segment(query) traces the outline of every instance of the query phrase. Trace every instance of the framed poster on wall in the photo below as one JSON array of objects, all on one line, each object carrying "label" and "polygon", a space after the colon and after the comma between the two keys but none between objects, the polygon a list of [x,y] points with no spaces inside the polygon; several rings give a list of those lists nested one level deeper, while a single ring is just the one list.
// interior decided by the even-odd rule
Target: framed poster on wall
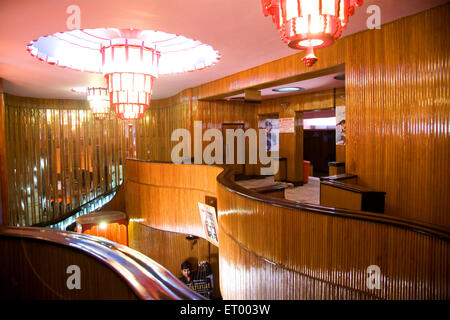
[{"label": "framed poster on wall", "polygon": [[259,122],[258,125],[259,129],[266,129],[267,131],[267,147],[266,151],[275,151],[273,152],[279,151],[279,119],[277,118],[267,118]]},{"label": "framed poster on wall", "polygon": [[345,110],[345,106],[337,106],[336,109],[336,145],[346,145],[346,137]]},{"label": "framed poster on wall", "polygon": [[217,246],[219,245],[218,234],[218,225],[216,217],[216,211],[214,207],[198,202],[199,209],[202,222],[207,240]]}]

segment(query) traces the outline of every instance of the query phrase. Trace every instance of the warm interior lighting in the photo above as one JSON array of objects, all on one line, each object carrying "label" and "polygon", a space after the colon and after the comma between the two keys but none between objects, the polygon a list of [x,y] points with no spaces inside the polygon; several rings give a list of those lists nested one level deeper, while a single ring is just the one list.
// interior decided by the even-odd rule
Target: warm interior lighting
[{"label": "warm interior lighting", "polygon": [[90,108],[93,115],[96,120],[104,120],[109,116],[110,112],[110,101],[108,92],[106,88],[89,87],[87,90],[87,99],[89,102]]},{"label": "warm interior lighting", "polygon": [[106,230],[107,226],[107,223],[106,222],[102,222],[99,224],[99,228],[102,230]]},{"label": "warm interior lighting", "polygon": [[103,67],[103,73],[107,81],[111,104],[114,108],[117,115],[120,119],[127,120],[134,120],[142,118],[146,109],[150,106],[150,101],[154,80],[158,75],[158,65],[160,53],[152,48],[145,47],[143,42],[139,45],[127,39],[115,39],[115,42],[111,41],[110,45],[101,48]]},{"label": "warm interior lighting", "polygon": [[303,122],[304,130],[313,129],[335,129],[336,125],[336,117],[327,117],[325,118],[320,118],[304,119]]},{"label": "warm interior lighting", "polygon": [[314,53],[314,48],[326,47],[333,44],[335,40],[341,36],[342,30],[347,27],[348,19],[354,12],[354,8],[362,4],[363,0],[262,0],[263,11],[265,16],[272,15],[273,20],[280,32],[283,41],[287,43],[290,47],[296,49],[307,50],[307,55],[302,59],[306,65],[311,66],[318,60]]},{"label": "warm interior lighting", "polygon": [[277,92],[293,92],[297,91],[304,90],[304,88],[298,87],[281,87],[283,88],[278,88],[272,89],[272,91]]},{"label": "warm interior lighting", "polygon": [[[110,104],[110,109],[117,112],[118,117],[125,120],[134,120],[142,118],[145,110],[149,107],[154,82],[159,74],[169,74],[200,70],[216,64],[220,59],[220,54],[210,46],[199,41],[190,39],[180,35],[170,34],[159,31],[150,30],[107,28],[97,28],[66,31],[40,37],[36,40],[31,41],[27,48],[30,54],[40,60],[60,67],[83,71],[101,73],[106,77]],[[80,92],[78,88],[74,88],[73,92]]]},{"label": "warm interior lighting", "polygon": [[319,39],[312,39],[308,40],[304,40],[299,42],[298,45],[300,47],[315,47],[319,46],[324,43],[324,41]]}]

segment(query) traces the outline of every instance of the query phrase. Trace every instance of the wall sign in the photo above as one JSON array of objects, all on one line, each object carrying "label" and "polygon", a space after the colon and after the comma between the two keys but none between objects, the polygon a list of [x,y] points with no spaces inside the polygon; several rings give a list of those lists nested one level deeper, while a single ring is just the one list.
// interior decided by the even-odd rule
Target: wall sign
[{"label": "wall sign", "polygon": [[336,145],[346,145],[346,134],[345,113],[345,106],[337,106],[336,109]]},{"label": "wall sign", "polygon": [[219,245],[218,234],[218,226],[216,216],[216,212],[214,207],[198,202],[199,209],[202,222],[207,240],[217,246]]},{"label": "wall sign", "polygon": [[295,132],[294,121],[294,117],[290,117],[292,118],[280,118],[279,121],[279,133],[293,133]]}]

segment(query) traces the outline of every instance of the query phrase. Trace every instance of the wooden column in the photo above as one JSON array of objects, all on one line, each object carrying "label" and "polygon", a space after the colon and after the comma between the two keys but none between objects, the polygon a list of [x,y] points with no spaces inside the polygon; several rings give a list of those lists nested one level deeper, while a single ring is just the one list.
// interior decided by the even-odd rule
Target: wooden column
[{"label": "wooden column", "polygon": [[5,122],[5,118],[6,114],[3,91],[3,81],[0,77],[0,225],[9,225],[8,197],[7,171],[6,148]]},{"label": "wooden column", "polygon": [[294,161],[295,167],[295,177],[294,184],[303,184],[305,180],[304,173],[304,146],[303,123],[303,112],[295,112],[294,125],[295,123],[295,142],[294,151],[295,157]]}]

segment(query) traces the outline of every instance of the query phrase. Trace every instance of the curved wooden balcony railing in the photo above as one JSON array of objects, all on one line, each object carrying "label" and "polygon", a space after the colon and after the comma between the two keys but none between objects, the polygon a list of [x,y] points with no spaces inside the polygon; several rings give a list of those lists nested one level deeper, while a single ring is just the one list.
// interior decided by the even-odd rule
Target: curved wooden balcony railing
[{"label": "curved wooden balcony railing", "polygon": [[[333,208],[291,201],[263,195],[242,187],[234,183],[232,173],[219,167],[189,164],[181,165],[132,160],[128,160],[125,172],[125,209],[130,218],[139,219],[144,224],[157,229],[196,235],[204,238],[197,202],[204,202],[205,195],[217,197],[219,224],[219,244],[220,288],[223,299],[449,299],[450,277],[448,271],[450,263],[450,230],[414,221],[381,214]],[[368,266],[378,266],[380,271],[379,282],[368,283]]]},{"label": "curved wooden balcony railing", "polygon": [[[220,268],[221,276],[221,293],[228,299],[449,299],[450,277],[448,271],[450,263],[450,230],[436,226],[380,214],[324,207],[264,196],[235,184],[229,171],[224,171],[217,177],[218,185],[217,191],[219,218]],[[368,282],[368,267],[379,266],[380,278],[369,278],[380,282]]]},{"label": "curved wooden balcony railing", "polygon": [[[164,268],[144,255],[132,249],[104,239],[71,232],[60,231],[51,229],[30,227],[0,227],[0,253],[3,261],[0,270],[2,282],[0,293],[1,298],[44,299],[167,299],[206,299],[188,288]],[[69,289],[67,285],[68,274],[66,269],[72,264],[80,267],[80,289]]]}]

